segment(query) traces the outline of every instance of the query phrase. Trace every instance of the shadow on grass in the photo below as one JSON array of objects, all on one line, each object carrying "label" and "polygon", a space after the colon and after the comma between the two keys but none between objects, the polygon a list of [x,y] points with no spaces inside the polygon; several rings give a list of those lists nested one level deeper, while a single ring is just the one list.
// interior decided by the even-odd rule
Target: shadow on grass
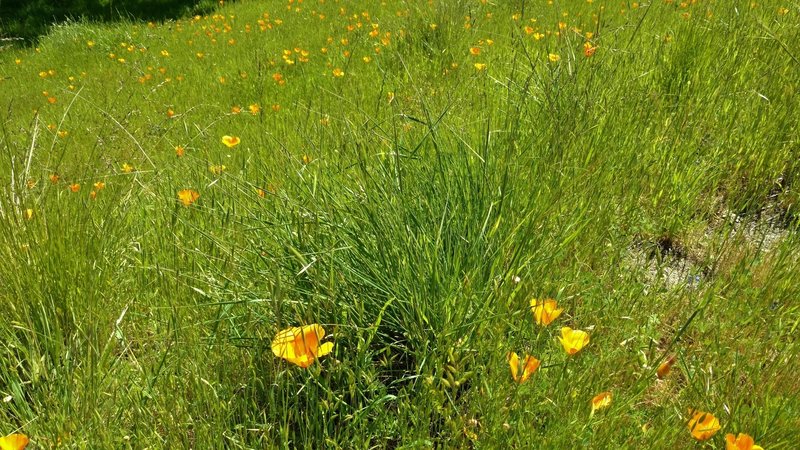
[{"label": "shadow on grass", "polygon": [[85,20],[91,22],[113,22],[123,20],[133,20],[160,21],[177,18],[185,15],[204,14],[214,9],[218,2],[210,0],[43,0],[0,0],[0,45],[10,43],[24,43],[29,45],[37,42],[40,37],[48,32],[53,25],[70,20]]}]

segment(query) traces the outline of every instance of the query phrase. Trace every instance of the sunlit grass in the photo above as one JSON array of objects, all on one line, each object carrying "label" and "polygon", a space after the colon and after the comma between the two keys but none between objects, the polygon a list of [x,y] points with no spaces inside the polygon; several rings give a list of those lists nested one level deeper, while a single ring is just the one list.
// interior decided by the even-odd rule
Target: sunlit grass
[{"label": "sunlit grass", "polygon": [[488,2],[296,1],[228,1],[213,14],[160,23],[58,26],[33,47],[0,50],[0,187],[0,309],[0,434],[25,433],[36,448],[687,448],[751,442],[771,448],[794,448],[800,415],[796,377],[800,245],[797,240],[798,115],[800,12],[792,2]]}]

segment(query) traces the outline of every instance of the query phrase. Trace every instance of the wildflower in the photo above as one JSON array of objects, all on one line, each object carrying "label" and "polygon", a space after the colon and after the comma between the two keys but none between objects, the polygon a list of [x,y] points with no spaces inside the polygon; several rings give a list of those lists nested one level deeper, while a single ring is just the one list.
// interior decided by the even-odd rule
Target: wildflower
[{"label": "wildflower", "polygon": [[475,63],[474,66],[477,71],[482,71],[486,69],[487,65],[484,63]]},{"label": "wildflower", "polygon": [[606,391],[599,394],[593,397],[591,401],[591,414],[594,414],[595,411],[610,406],[612,400],[612,396],[611,392]]},{"label": "wildflower", "polygon": [[660,364],[656,372],[659,379],[663,379],[667,377],[670,372],[672,367],[676,361],[676,356],[671,356],[664,361],[664,362]]},{"label": "wildflower", "polygon": [[535,318],[537,324],[547,326],[557,318],[559,317],[563,310],[562,308],[557,308],[557,302],[552,299],[548,299],[541,301],[533,298],[530,302],[530,306]]},{"label": "wildflower", "polygon": [[94,188],[99,191],[105,188],[105,182],[101,181],[100,181],[93,183]]},{"label": "wildflower", "polygon": [[213,165],[209,166],[209,171],[214,174],[219,176],[222,172],[226,170],[226,166],[224,165]]},{"label": "wildflower", "polygon": [[254,115],[258,115],[261,110],[261,109],[260,105],[254,103],[254,104],[249,105],[248,108],[251,114]]},{"label": "wildflower", "polygon": [[0,438],[0,450],[24,450],[29,442],[28,437],[22,434],[11,434]]},{"label": "wildflower", "polygon": [[345,73],[344,72],[343,70],[339,68],[335,68],[332,72],[333,76],[338,78],[343,77]]},{"label": "wildflower", "polygon": [[331,341],[320,345],[320,341],[325,335],[325,330],[320,324],[313,324],[300,327],[294,327],[283,330],[276,335],[272,342],[272,348],[273,354],[303,368],[309,367],[314,361],[314,360],[331,352],[334,345]]},{"label": "wildflower", "polygon": [[568,355],[573,355],[580,351],[583,347],[589,343],[589,334],[581,330],[574,330],[569,327],[562,327],[561,332],[561,336],[559,339]]},{"label": "wildflower", "polygon": [[241,108],[240,106],[233,106],[231,109],[231,113],[235,115],[240,114],[242,109]]},{"label": "wildflower", "polygon": [[70,185],[69,188],[71,192],[75,193],[79,191],[81,186],[80,185],[79,183],[74,183]]},{"label": "wildflower", "polygon": [[135,168],[127,163],[124,163],[121,167],[121,171],[124,173],[131,173],[134,169]]},{"label": "wildflower", "polygon": [[481,48],[479,47],[471,47],[470,50],[469,49],[471,55],[476,56],[481,54]]},{"label": "wildflower", "polygon": [[592,45],[592,44],[588,41],[584,43],[584,54],[586,58],[593,56],[597,49],[597,47]]},{"label": "wildflower", "polygon": [[198,192],[190,189],[185,189],[178,192],[177,195],[179,200],[185,207],[189,207],[193,203],[198,200],[200,196]]},{"label": "wildflower", "polygon": [[90,198],[91,200],[95,200],[97,196],[97,191],[93,190],[90,193]]},{"label": "wildflower", "polygon": [[60,178],[60,176],[59,175],[54,173],[54,174],[49,175],[49,179],[52,184],[57,184]]},{"label": "wildflower", "polygon": [[706,412],[693,410],[689,412],[694,415],[687,425],[692,436],[697,440],[704,441],[709,439],[721,428],[718,419],[711,414]]},{"label": "wildflower", "polygon": [[735,438],[733,434],[726,434],[725,438],[726,444],[726,450],[763,450],[762,446],[755,445],[752,437],[747,434],[740,433]]},{"label": "wildflower", "polygon": [[304,165],[308,165],[312,160],[312,159],[309,155],[305,154],[302,157],[302,161]]},{"label": "wildflower", "polygon": [[223,144],[229,148],[232,148],[236,146],[240,143],[240,138],[235,136],[232,136],[224,135],[221,140]]},{"label": "wildflower", "polygon": [[520,378],[519,373],[519,368],[520,368],[518,355],[514,352],[509,352],[507,355],[507,359],[509,363],[512,376],[513,379],[519,383],[525,382],[540,366],[540,361],[534,357],[529,355],[526,355],[522,365],[522,374]]},{"label": "wildflower", "polygon": [[175,153],[177,157],[183,157],[185,153],[185,148],[182,146],[176,146],[175,149]]},{"label": "wildflower", "polygon": [[174,110],[170,109],[168,109],[166,115],[167,113],[167,117],[170,118],[174,117],[175,113]]},{"label": "wildflower", "polygon": [[64,130],[61,130],[57,132],[57,136],[60,138],[66,138],[68,135],[69,134],[68,131]]},{"label": "wildflower", "polygon": [[548,59],[549,61],[554,63],[560,61],[561,57],[557,54],[551,53],[548,54]]},{"label": "wildflower", "polygon": [[32,219],[34,213],[33,209],[32,209],[29,208],[24,211],[24,215],[25,219],[30,220]]}]

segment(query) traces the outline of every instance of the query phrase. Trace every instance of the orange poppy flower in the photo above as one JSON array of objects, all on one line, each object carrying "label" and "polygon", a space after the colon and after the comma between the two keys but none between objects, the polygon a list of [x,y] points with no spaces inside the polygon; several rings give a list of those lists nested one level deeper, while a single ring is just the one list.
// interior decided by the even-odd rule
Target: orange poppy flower
[{"label": "orange poppy flower", "polygon": [[232,148],[236,146],[240,143],[240,138],[235,136],[232,136],[224,135],[221,140],[223,144],[229,148]]},{"label": "orange poppy flower", "polygon": [[325,355],[332,351],[334,344],[329,342],[320,345],[320,340],[324,338],[325,334],[324,328],[318,324],[312,324],[307,326],[287,328],[278,333],[272,341],[272,350],[275,356],[282,358],[294,364],[303,368],[309,367],[316,359]]},{"label": "orange poppy flower", "polygon": [[200,196],[198,192],[190,189],[185,189],[180,191],[179,191],[177,195],[179,200],[185,207],[189,207],[193,203],[198,200]]},{"label": "orange poppy flower", "polygon": [[520,378],[519,374],[520,362],[518,355],[514,352],[509,352],[507,355],[507,359],[509,363],[512,376],[513,379],[519,383],[525,382],[540,366],[540,361],[534,357],[529,355],[526,355],[522,365],[522,374]]},{"label": "orange poppy flower", "polygon": [[612,393],[607,391],[599,394],[593,397],[591,401],[591,415],[597,410],[610,406],[612,399]]},{"label": "orange poppy flower", "polygon": [[763,450],[762,446],[755,445],[752,437],[747,434],[740,433],[735,438],[733,434],[726,434],[725,438],[726,444],[726,450]]},{"label": "orange poppy flower", "polygon": [[563,309],[557,307],[557,302],[552,299],[548,299],[541,301],[533,298],[530,302],[530,306],[535,318],[537,324],[546,326],[559,317],[563,310]]},{"label": "orange poppy flower", "polygon": [[50,174],[49,177],[51,183],[54,184],[58,183],[60,176],[57,174]]},{"label": "orange poppy flower", "polygon": [[589,343],[589,334],[581,330],[574,330],[569,327],[562,327],[561,332],[561,336],[559,339],[568,355],[573,355],[580,351],[583,347]]},{"label": "orange poppy flower", "polygon": [[660,364],[656,372],[659,379],[663,379],[668,376],[670,372],[672,367],[676,361],[676,356],[671,356],[665,360],[662,364]]},{"label": "orange poppy flower", "polygon": [[79,191],[81,186],[80,185],[79,183],[74,183],[69,186],[69,189],[74,193]]},{"label": "orange poppy flower", "polygon": [[0,450],[22,450],[26,448],[29,442],[28,437],[22,434],[11,434],[4,437],[0,437]]},{"label": "orange poppy flower", "polygon": [[703,441],[710,439],[721,428],[718,419],[711,414],[706,412],[694,410],[690,412],[693,416],[687,425],[690,432],[693,437],[698,440]]}]

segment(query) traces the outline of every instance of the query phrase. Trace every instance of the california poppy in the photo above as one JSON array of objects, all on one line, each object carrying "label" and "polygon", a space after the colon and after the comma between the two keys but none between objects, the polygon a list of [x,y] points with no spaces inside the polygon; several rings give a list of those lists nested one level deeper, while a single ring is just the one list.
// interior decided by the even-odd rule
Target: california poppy
[{"label": "california poppy", "polygon": [[590,342],[589,334],[581,330],[574,330],[569,327],[562,327],[561,332],[561,336],[559,339],[568,355],[573,355],[582,349],[586,345]]},{"label": "california poppy", "polygon": [[591,414],[594,414],[595,411],[609,406],[612,400],[612,396],[611,392],[606,391],[599,394],[593,397],[591,401]]},{"label": "california poppy", "polygon": [[507,355],[507,359],[509,363],[512,377],[516,382],[523,383],[540,367],[540,361],[534,357],[529,355],[526,355],[522,365],[522,375],[519,377],[519,368],[520,368],[518,355],[514,352],[509,352]]},{"label": "california poppy", "polygon": [[28,437],[22,434],[11,434],[4,437],[0,437],[0,450],[21,450],[25,449],[29,442]]},{"label": "california poppy", "polygon": [[80,185],[79,183],[74,183],[70,185],[69,188],[72,192],[77,192],[79,191],[81,186]]},{"label": "california poppy", "polygon": [[307,326],[287,328],[278,333],[272,341],[272,350],[275,356],[282,358],[294,364],[303,368],[309,367],[316,359],[325,355],[332,351],[334,345],[331,341],[320,345],[320,340],[324,338],[325,334],[324,328],[318,324],[312,324]]},{"label": "california poppy", "polygon": [[530,306],[535,318],[537,324],[546,326],[559,317],[563,310],[563,309],[557,307],[557,302],[552,299],[548,299],[541,301],[533,298],[530,302]]},{"label": "california poppy", "polygon": [[231,148],[237,146],[240,142],[240,138],[235,136],[230,136],[226,135],[221,138],[223,144],[229,148]]},{"label": "california poppy", "polygon": [[755,445],[752,437],[747,434],[740,433],[735,438],[733,434],[726,434],[725,438],[726,444],[726,450],[763,450],[762,446]]},{"label": "california poppy", "polygon": [[706,412],[693,410],[689,412],[694,415],[687,425],[692,436],[697,440],[704,441],[709,439],[721,428],[718,419],[711,414]]},{"label": "california poppy", "polygon": [[675,356],[671,356],[664,361],[664,362],[660,364],[656,372],[659,379],[662,379],[669,375],[670,371],[676,360]]},{"label": "california poppy", "polygon": [[200,197],[199,193],[193,190],[189,189],[185,189],[180,191],[179,191],[177,195],[179,200],[185,207],[189,207],[193,203]]}]

